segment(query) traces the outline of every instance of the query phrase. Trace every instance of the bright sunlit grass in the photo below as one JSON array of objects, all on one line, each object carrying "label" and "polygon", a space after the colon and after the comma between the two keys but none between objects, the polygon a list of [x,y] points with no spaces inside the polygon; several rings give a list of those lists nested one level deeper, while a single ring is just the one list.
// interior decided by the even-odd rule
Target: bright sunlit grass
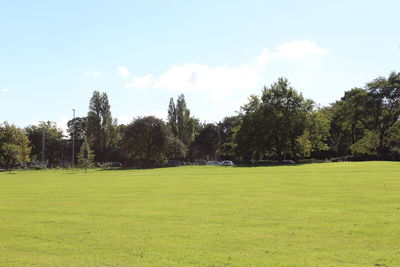
[{"label": "bright sunlit grass", "polygon": [[41,266],[155,266],[190,265],[207,266],[400,266],[400,164],[395,162],[366,162],[362,163],[340,163],[274,167],[186,167],[144,170],[116,170],[112,171],[90,170],[86,173],[81,170],[16,171],[12,176],[6,172],[0,173],[0,266],[36,265]]}]

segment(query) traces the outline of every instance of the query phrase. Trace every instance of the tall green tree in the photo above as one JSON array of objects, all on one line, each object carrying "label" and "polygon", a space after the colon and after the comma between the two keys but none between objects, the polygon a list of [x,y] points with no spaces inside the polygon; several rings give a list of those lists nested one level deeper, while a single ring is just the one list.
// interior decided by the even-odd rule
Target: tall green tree
[{"label": "tall green tree", "polygon": [[235,149],[237,154],[244,160],[264,158],[274,158],[282,159],[297,158],[301,156],[309,155],[317,147],[322,148],[321,144],[320,129],[310,128],[310,120],[315,118],[315,107],[313,101],[306,99],[291,86],[286,78],[279,78],[277,82],[273,83],[269,88],[264,87],[261,98],[253,96],[249,99],[249,103],[242,107],[241,122],[240,129],[236,132],[235,137],[237,144]]},{"label": "tall green tree", "polygon": [[94,91],[91,99],[89,105],[89,111],[87,116],[87,120],[86,135],[90,144],[94,151],[96,161],[104,161],[111,160],[112,151],[118,143],[119,136],[116,131],[117,125],[113,124],[113,120],[111,114],[110,106],[107,94],[105,93],[101,93],[98,91]]},{"label": "tall green tree", "polygon": [[73,119],[72,119],[67,122],[67,132],[69,133],[70,137],[70,138],[74,138],[76,140],[84,140],[84,139],[86,135],[87,121],[87,117],[77,117]]},{"label": "tall green tree", "polygon": [[8,168],[11,173],[12,168],[15,168],[17,164],[24,163],[29,161],[29,156],[31,148],[29,145],[29,140],[23,131],[19,128],[6,122],[2,123],[4,124],[0,124],[0,163]]},{"label": "tall green tree", "polygon": [[121,143],[122,147],[127,159],[133,161],[141,161],[144,167],[149,167],[161,164],[167,159],[168,154],[171,150],[169,141],[172,134],[170,130],[162,120],[152,116],[138,117],[131,123],[126,126],[123,132]]},{"label": "tall green tree", "polygon": [[364,137],[369,118],[368,111],[368,93],[363,88],[354,88],[349,91],[345,92],[345,94],[340,100],[335,102],[332,106],[332,117],[330,125],[331,143],[331,148],[335,151],[337,156],[347,155],[351,153],[350,147]]},{"label": "tall green tree", "polygon": [[174,100],[171,96],[168,109],[168,125],[169,125],[171,129],[173,134],[178,138],[177,113],[175,105]]},{"label": "tall green tree", "polygon": [[[31,155],[30,155],[33,160],[37,162],[41,162],[43,155],[45,162],[52,166],[55,166],[59,164],[61,160],[62,156],[62,143],[63,133],[61,129],[57,128],[56,123],[48,121],[46,122],[42,122],[37,125],[31,125],[25,128],[25,132],[27,133],[31,146],[32,146]],[[44,152],[43,149],[43,143],[44,145]]]},{"label": "tall green tree", "polygon": [[263,119],[261,123],[264,125],[263,130],[266,137],[264,145],[268,147],[280,158],[294,158],[298,152],[297,149],[297,138],[303,134],[306,129],[307,121],[309,114],[313,111],[314,105],[312,101],[303,98],[302,94],[297,92],[289,83],[287,79],[283,78],[279,78],[277,82],[272,84],[270,88],[264,88],[262,96],[262,114]]},{"label": "tall green tree", "polygon": [[370,118],[368,128],[376,132],[378,139],[377,154],[384,155],[390,151],[388,144],[390,129],[399,121],[400,113],[400,73],[392,72],[388,78],[380,77],[367,84],[366,89],[368,93],[368,111]]},{"label": "tall green tree", "polygon": [[324,109],[319,110],[308,112],[308,117],[306,121],[306,127],[302,135],[297,138],[298,148],[298,156],[302,158],[313,156],[316,158],[318,158],[324,155],[327,156],[326,151],[330,150],[329,149],[329,137],[330,123],[329,116]]},{"label": "tall green tree", "polygon": [[339,156],[351,154],[364,155],[378,155],[383,156],[392,153],[393,135],[397,136],[393,130],[398,122],[400,115],[400,73],[392,72],[388,78],[380,77],[367,84],[364,89],[356,88],[346,92],[343,98],[335,103],[332,107],[334,114],[331,121],[331,139],[333,142],[335,150]]},{"label": "tall green tree", "polygon": [[263,138],[263,132],[260,123],[262,120],[261,104],[261,100],[258,96],[254,95],[250,95],[246,104],[241,107],[239,118],[239,127],[235,127],[233,132],[234,148],[234,152],[236,159],[247,162],[249,162],[254,159],[258,159],[261,154],[265,154],[265,149],[262,144]]},{"label": "tall green tree", "polygon": [[168,111],[168,124],[171,128],[173,134],[178,138],[188,147],[194,139],[196,124],[198,123],[196,119],[190,116],[190,111],[187,106],[184,95],[182,94],[178,96],[178,98],[175,106],[173,98],[170,99]]},{"label": "tall green tree", "polygon": [[234,137],[241,123],[240,116],[229,116],[231,117],[226,117],[221,121],[218,123],[219,131],[219,146],[217,154],[218,154],[221,159],[227,159],[232,160],[234,159],[235,147]]},{"label": "tall green tree", "polygon": [[220,143],[220,128],[216,125],[212,123],[208,123],[203,126],[199,133],[196,137],[192,145],[195,152],[195,158],[208,160],[216,158],[218,150]]}]

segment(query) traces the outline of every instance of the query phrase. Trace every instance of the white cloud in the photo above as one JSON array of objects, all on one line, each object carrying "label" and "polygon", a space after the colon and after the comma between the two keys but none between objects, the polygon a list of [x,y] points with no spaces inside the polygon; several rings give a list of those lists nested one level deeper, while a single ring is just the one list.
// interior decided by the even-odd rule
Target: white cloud
[{"label": "white cloud", "polygon": [[260,56],[259,56],[254,60],[254,64],[257,69],[261,70],[265,70],[268,62],[274,57],[275,57],[275,55],[271,53],[269,49],[267,48],[265,48],[262,52]]},{"label": "white cloud", "polygon": [[149,74],[142,77],[134,77],[131,83],[126,83],[125,86],[127,88],[144,88],[153,87],[153,83],[154,83],[152,74]]},{"label": "white cloud", "polygon": [[118,121],[118,124],[127,124],[131,123],[134,118],[134,116],[131,116],[121,115],[116,117]]},{"label": "white cloud", "polygon": [[304,80],[312,80],[316,77],[312,74],[302,74],[298,76],[300,77],[300,78]]},{"label": "white cloud", "polygon": [[281,44],[276,47],[276,51],[272,52],[270,49],[266,48],[263,50],[260,56],[256,58],[254,63],[257,68],[261,70],[265,70],[268,64],[273,60],[277,60],[281,61],[286,60],[296,60],[310,62],[316,61],[320,60],[322,56],[331,53],[331,49],[320,47],[315,42],[305,39],[302,40],[292,41]]},{"label": "white cloud", "polygon": [[64,135],[67,135],[68,134],[67,129],[68,128],[67,124],[69,120],[70,119],[68,119],[64,116],[60,116],[58,120],[55,122],[57,127],[58,128],[62,130]]},{"label": "white cloud", "polygon": [[150,114],[156,117],[165,121],[167,120],[168,114],[166,110],[154,110],[150,112]]},{"label": "white cloud", "polygon": [[319,47],[315,42],[305,39],[301,40],[289,42],[286,42],[282,44],[277,46],[277,57],[281,57],[285,59],[300,59],[304,60],[311,61],[319,60],[322,56],[331,52],[331,50],[326,48]]},{"label": "white cloud", "polygon": [[[313,62],[318,60],[324,55],[331,52],[329,49],[319,47],[315,42],[305,39],[296,41],[288,42],[278,45],[274,51],[265,48],[259,56],[254,59],[252,64],[244,64],[237,66],[230,66],[226,64],[221,66],[211,67],[207,65],[195,63],[186,63],[171,67],[158,77],[152,74],[148,74],[142,77],[134,77],[132,82],[124,84],[126,88],[158,88],[171,91],[186,92],[203,92],[208,94],[213,101],[219,102],[228,96],[236,92],[260,87],[263,80],[263,72],[272,61],[277,61],[298,60],[308,62]],[[308,74],[306,78],[311,79],[313,74]]]},{"label": "white cloud", "polygon": [[0,88],[0,92],[7,92],[10,90],[7,88]]},{"label": "white cloud", "polygon": [[118,66],[117,69],[117,74],[120,76],[125,78],[129,76],[130,74],[129,69],[128,71],[127,67],[123,66]]},{"label": "white cloud", "polygon": [[[55,121],[51,120],[50,121],[55,123],[56,127],[59,129],[61,129],[64,135],[68,135],[67,129],[68,129],[67,123],[71,118],[70,119],[62,115],[63,116],[60,116],[58,120]],[[47,123],[47,121],[33,120],[29,121],[28,121],[21,125],[29,126],[32,125],[37,125],[37,126],[44,122]]]},{"label": "white cloud", "polygon": [[84,75],[93,77],[97,77],[101,75],[102,74],[98,71],[94,69],[89,71],[84,72]]}]

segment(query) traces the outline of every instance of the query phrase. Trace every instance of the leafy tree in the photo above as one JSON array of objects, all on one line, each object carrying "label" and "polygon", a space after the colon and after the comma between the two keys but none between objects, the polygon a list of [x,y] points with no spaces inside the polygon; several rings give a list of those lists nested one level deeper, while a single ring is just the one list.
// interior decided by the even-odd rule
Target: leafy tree
[{"label": "leafy tree", "polygon": [[68,121],[67,124],[68,128],[67,129],[68,134],[69,133],[71,139],[72,137],[76,140],[84,140],[85,136],[86,136],[87,118],[85,117],[77,117],[73,119]]},{"label": "leafy tree", "polygon": [[168,159],[183,159],[186,157],[187,151],[186,146],[177,138],[171,134],[169,134],[167,141],[166,151],[165,154]]},{"label": "leafy tree", "polygon": [[117,125],[113,121],[111,114],[110,106],[106,92],[101,94],[97,91],[94,91],[89,106],[89,111],[87,116],[87,120],[86,135],[90,144],[94,151],[96,161],[103,161],[111,159],[112,152],[115,147],[118,143],[119,135],[116,131]]},{"label": "leafy tree", "polygon": [[299,136],[297,140],[300,149],[299,154],[302,157],[308,157],[314,155],[318,157],[317,155],[329,150],[328,141],[329,143],[329,136],[330,122],[325,111],[323,110],[316,111],[311,111],[308,115],[306,122],[306,128],[303,135]]},{"label": "leafy tree", "polygon": [[87,139],[85,139],[81,146],[80,151],[78,155],[78,162],[79,166],[85,169],[85,172],[87,172],[87,168],[89,168],[93,166],[94,154],[93,150],[91,149]]},{"label": "leafy tree", "polygon": [[332,105],[332,110],[333,114],[330,125],[331,143],[333,150],[336,152],[338,156],[346,155],[351,153],[350,147],[362,138],[363,138],[368,122],[368,114],[367,112],[368,108],[367,104],[368,98],[368,93],[363,89],[359,88],[355,88],[344,93],[346,94],[338,101]]},{"label": "leafy tree", "polygon": [[350,146],[350,151],[351,149],[352,154],[365,155],[376,155],[377,153],[377,149],[379,146],[379,138],[377,133],[373,131],[366,130],[364,136],[355,143]]},{"label": "leafy tree", "polygon": [[371,82],[366,85],[365,89],[356,88],[346,92],[344,97],[333,105],[334,115],[331,122],[331,138],[338,155],[355,154],[374,154],[382,156],[392,152],[390,144],[393,144],[392,129],[399,120],[400,112],[400,73],[392,72],[388,78],[380,77]]},{"label": "leafy tree", "polygon": [[171,128],[173,134],[178,138],[188,147],[194,139],[195,130],[196,126],[197,120],[191,117],[190,116],[190,111],[187,107],[184,95],[182,94],[178,96],[178,98],[175,106],[173,98],[170,99],[168,111],[168,124]]},{"label": "leafy tree", "polygon": [[368,93],[368,113],[370,117],[369,125],[368,126],[369,130],[373,130],[377,132],[379,143],[377,149],[377,153],[381,155],[388,153],[390,149],[388,143],[390,129],[398,122],[400,114],[400,73],[392,72],[388,78],[380,77],[367,84],[366,89]]},{"label": "leafy tree", "polygon": [[17,164],[23,163],[29,161],[29,155],[31,149],[29,145],[29,140],[22,130],[13,125],[11,125],[4,121],[4,124],[0,125],[0,163],[6,166],[11,173],[12,168],[15,168]]},{"label": "leafy tree", "polygon": [[[276,158],[280,159],[291,158],[296,158],[300,156],[309,156],[316,149],[327,149],[324,145],[327,133],[327,122],[322,122],[315,110],[313,101],[306,99],[292,87],[286,78],[279,78],[277,82],[272,84],[269,88],[264,87],[261,99],[255,96],[251,96],[248,103],[242,107],[240,127],[235,134],[235,140],[237,143],[235,150],[238,156],[243,160],[247,161],[251,159],[270,158]],[[320,124],[313,125],[316,121]]]},{"label": "leafy tree", "polygon": [[282,159],[287,157],[292,158],[296,157],[297,152],[297,138],[303,134],[307,126],[307,121],[309,114],[313,111],[314,105],[311,100],[306,99],[293,88],[285,78],[279,78],[277,82],[272,84],[270,88],[264,88],[262,96],[262,102],[261,106],[262,112],[262,120],[260,123],[265,137],[263,141],[265,146],[270,148],[272,152]]},{"label": "leafy tree", "polygon": [[214,124],[210,123],[204,126],[196,137],[193,144],[195,148],[196,154],[196,158],[199,158],[208,160],[212,159],[216,157],[217,152],[220,142],[220,131],[218,126]]},{"label": "leafy tree", "polygon": [[145,167],[150,167],[163,162],[167,159],[168,149],[168,143],[172,134],[166,124],[162,120],[152,116],[138,117],[131,123],[127,125],[123,133],[123,136],[121,142],[122,146],[127,158],[131,160],[137,160],[142,161]]},{"label": "leafy tree", "polygon": [[174,100],[171,96],[168,109],[168,124],[170,127],[174,136],[178,136],[177,115],[176,107],[175,106]]},{"label": "leafy tree", "polygon": [[219,131],[220,131],[219,135],[220,143],[217,153],[221,158],[222,159],[228,159],[232,160],[234,156],[235,150],[234,152],[236,145],[235,147],[234,137],[240,125],[241,121],[240,116],[233,116],[229,117],[225,117],[222,121],[218,123]]},{"label": "leafy tree", "polygon": [[[62,140],[63,134],[62,130],[58,129],[56,123],[48,121],[46,122],[42,122],[38,125],[31,125],[25,128],[25,132],[27,133],[30,143],[32,147],[31,154],[31,158],[37,161],[41,161],[43,155],[45,160],[50,165],[54,166],[59,164],[61,160],[62,154]],[[43,153],[42,146],[44,140],[45,148],[44,155],[41,154]]]},{"label": "leafy tree", "polygon": [[241,107],[241,112],[239,116],[238,122],[239,126],[234,128],[233,136],[234,144],[234,152],[237,159],[247,162],[255,158],[259,158],[261,154],[264,154],[265,150],[262,144],[263,136],[263,132],[260,126],[260,122],[262,121],[261,103],[261,99],[255,95],[251,95],[248,100],[248,103]]}]

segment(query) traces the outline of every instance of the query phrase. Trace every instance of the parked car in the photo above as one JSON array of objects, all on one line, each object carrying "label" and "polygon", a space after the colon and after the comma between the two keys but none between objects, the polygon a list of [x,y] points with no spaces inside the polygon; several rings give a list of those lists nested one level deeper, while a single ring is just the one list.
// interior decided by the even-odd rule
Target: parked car
[{"label": "parked car", "polygon": [[282,164],[295,164],[296,162],[292,160],[284,160],[283,159]]},{"label": "parked car", "polygon": [[225,166],[235,166],[233,162],[229,160],[224,160],[223,162],[222,160],[222,165]]},{"label": "parked car", "polygon": [[115,168],[122,167],[122,164],[119,162],[108,162],[104,164],[104,167],[107,168]]},{"label": "parked car", "polygon": [[217,166],[223,165],[220,163],[222,162],[214,161],[210,161],[206,163],[206,165]]}]

